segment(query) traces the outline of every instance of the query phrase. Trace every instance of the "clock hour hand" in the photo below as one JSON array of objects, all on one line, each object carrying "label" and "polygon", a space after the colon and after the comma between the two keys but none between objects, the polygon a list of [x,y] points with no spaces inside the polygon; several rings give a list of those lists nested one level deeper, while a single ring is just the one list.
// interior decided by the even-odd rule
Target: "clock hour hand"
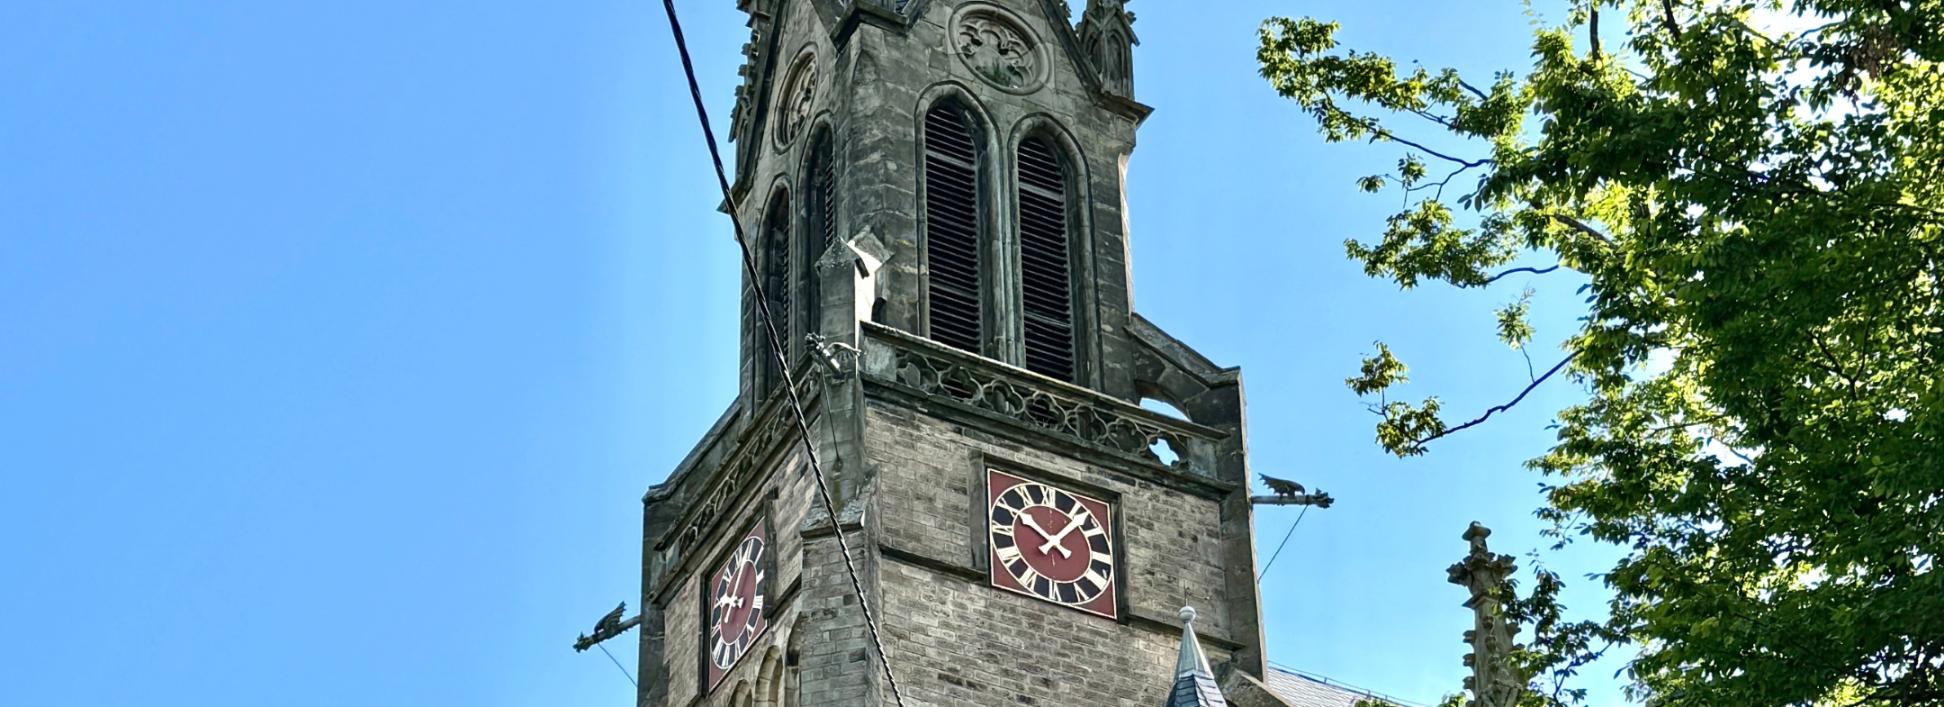
[{"label": "clock hour hand", "polygon": [[1043,555],[1051,548],[1058,548],[1062,553],[1062,557],[1070,557],[1071,553],[1061,542],[1065,537],[1082,524],[1085,516],[1077,516],[1070,519],[1068,524],[1056,534],[1047,535],[1047,541],[1040,547],[1040,551]]},{"label": "clock hour hand", "polygon": [[1064,558],[1071,556],[1071,551],[1063,546],[1058,544],[1058,540],[1054,534],[1046,530],[1039,525],[1030,513],[1022,511],[1019,515],[1023,523],[1049,540],[1038,549],[1041,555],[1048,554],[1050,549],[1058,549]]}]

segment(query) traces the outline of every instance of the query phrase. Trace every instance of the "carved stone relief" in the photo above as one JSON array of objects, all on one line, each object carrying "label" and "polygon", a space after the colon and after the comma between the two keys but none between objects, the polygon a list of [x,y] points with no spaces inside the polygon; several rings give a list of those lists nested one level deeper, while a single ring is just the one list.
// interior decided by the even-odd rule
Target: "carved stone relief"
[{"label": "carved stone relief", "polygon": [[973,73],[994,86],[1011,92],[1024,93],[1037,89],[1043,81],[1046,63],[1040,44],[1020,23],[994,8],[976,7],[961,11],[956,18],[952,34],[953,50]]},{"label": "carved stone relief", "polygon": [[774,134],[779,147],[789,146],[795,138],[806,130],[814,112],[819,71],[814,55],[805,54],[796,61],[778,97],[777,104],[778,115]]}]

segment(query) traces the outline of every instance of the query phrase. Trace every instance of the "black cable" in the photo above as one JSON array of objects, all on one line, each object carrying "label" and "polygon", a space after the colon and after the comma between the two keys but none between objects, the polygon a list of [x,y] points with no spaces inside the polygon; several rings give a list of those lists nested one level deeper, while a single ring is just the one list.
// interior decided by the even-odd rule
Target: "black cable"
[{"label": "black cable", "polygon": [[601,643],[594,644],[601,649],[610,659],[636,689],[639,690],[638,684],[632,674],[616,659],[612,655]]},{"label": "black cable", "polygon": [[777,361],[803,446],[816,480],[817,489],[843,555],[847,572],[895,702],[900,707],[904,705],[876,620],[865,596],[836,507],[810,437],[806,416],[766,295],[741,223],[738,209],[709,119],[683,32],[672,0],[663,0],[664,5],[693,101],[730,219],[745,271],[755,290],[755,297],[771,354]]},{"label": "black cable", "polygon": [[1294,531],[1312,506],[1305,505],[1297,518],[1290,527],[1269,560],[1258,574],[1258,584],[1272,566],[1293,534]]}]

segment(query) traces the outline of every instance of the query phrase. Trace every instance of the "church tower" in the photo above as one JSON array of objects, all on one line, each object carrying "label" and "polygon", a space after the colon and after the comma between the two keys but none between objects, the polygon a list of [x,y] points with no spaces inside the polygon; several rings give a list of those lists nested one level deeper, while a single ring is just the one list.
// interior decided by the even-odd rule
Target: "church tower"
[{"label": "church tower", "polygon": [[[736,179],[731,200],[756,254],[757,278],[745,284],[740,395],[691,453],[646,495],[640,705],[891,705],[880,660],[888,660],[907,705],[1135,705],[1167,702],[1188,644],[1225,682],[1262,677],[1264,668],[1239,370],[1219,367],[1131,310],[1125,167],[1148,108],[1133,99],[1134,16],[1121,0],[1089,0],[1078,21],[1064,0],[739,0],[752,30],[732,121]],[[825,512],[784,385],[795,380],[836,513]],[[778,365],[759,317],[759,283],[787,357]],[[874,648],[858,603],[860,591],[881,626],[884,656]],[[848,540],[860,587],[854,587],[838,545]]]}]

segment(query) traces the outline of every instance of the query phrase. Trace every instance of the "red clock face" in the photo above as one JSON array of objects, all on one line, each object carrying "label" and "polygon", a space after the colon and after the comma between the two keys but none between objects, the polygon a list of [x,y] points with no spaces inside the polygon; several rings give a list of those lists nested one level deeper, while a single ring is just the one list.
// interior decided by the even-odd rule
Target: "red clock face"
[{"label": "red clock face", "polygon": [[719,569],[706,578],[703,641],[709,688],[713,689],[750,649],[765,629],[766,565],[767,535],[760,522],[739,543]]},{"label": "red clock face", "polygon": [[1117,616],[1115,547],[1111,526],[1111,508],[1107,503],[1090,497],[996,471],[988,471],[988,534],[991,551],[991,581],[995,586],[1110,618]]}]

